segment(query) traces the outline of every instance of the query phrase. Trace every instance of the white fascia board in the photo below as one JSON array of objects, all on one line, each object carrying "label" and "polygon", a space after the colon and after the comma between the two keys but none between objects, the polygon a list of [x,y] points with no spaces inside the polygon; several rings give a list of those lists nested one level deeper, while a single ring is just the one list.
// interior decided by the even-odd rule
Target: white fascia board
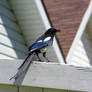
[{"label": "white fascia board", "polygon": [[[46,29],[49,29],[51,26],[47,17],[47,15],[44,8],[42,3],[41,0],[35,0],[37,7],[40,13],[41,17]],[[62,63],[60,64],[64,63],[64,59],[61,52],[57,42],[56,38],[54,38],[53,47],[55,51],[58,58],[59,63]]]},{"label": "white fascia board", "polygon": [[89,20],[92,13],[92,0],[91,0],[89,4],[88,8],[85,13],[82,19],[82,21],[79,27],[75,37],[74,39],[71,47],[66,58],[66,62],[69,63],[67,62],[71,62],[71,57],[73,53],[73,52],[75,49],[78,43],[78,42],[82,35],[85,30],[87,24]]},{"label": "white fascia board", "polygon": [[[28,71],[23,73],[17,80],[12,79],[11,82],[9,79],[18,71],[17,69],[21,64],[24,61],[22,60],[2,60],[1,58],[0,63],[0,85],[4,84],[20,86],[38,87],[43,88],[61,89],[62,91],[62,89],[67,90],[76,90],[73,92],[77,91],[86,92],[92,92],[92,71],[91,73],[92,69],[92,66],[90,67],[75,66],[71,65],[55,63],[46,63],[35,61],[33,61],[28,69]],[[60,92],[59,90],[58,92]]]}]

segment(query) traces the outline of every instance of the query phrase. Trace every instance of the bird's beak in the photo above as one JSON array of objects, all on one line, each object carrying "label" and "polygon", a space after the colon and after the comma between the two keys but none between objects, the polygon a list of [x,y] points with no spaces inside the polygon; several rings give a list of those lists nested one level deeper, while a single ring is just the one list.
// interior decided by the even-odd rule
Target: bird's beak
[{"label": "bird's beak", "polygon": [[60,30],[55,31],[58,32],[60,32]]}]

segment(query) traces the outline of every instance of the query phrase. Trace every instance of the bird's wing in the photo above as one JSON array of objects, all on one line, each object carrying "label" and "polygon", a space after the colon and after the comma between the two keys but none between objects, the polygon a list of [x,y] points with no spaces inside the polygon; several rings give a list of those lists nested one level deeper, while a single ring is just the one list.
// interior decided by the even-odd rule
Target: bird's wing
[{"label": "bird's wing", "polygon": [[30,52],[37,50],[48,46],[49,45],[50,45],[51,40],[46,41],[38,42],[37,42],[32,45],[29,49],[29,51],[32,51]]},{"label": "bird's wing", "polygon": [[45,34],[42,35],[35,41],[38,42],[41,40],[43,41],[46,36]]},{"label": "bird's wing", "polygon": [[33,58],[36,53],[34,51],[33,53],[29,53],[29,55],[28,56],[18,69],[18,72],[11,78],[10,79],[10,80],[15,79],[16,80],[27,68],[32,61]]},{"label": "bird's wing", "polygon": [[25,60],[22,64],[18,69],[20,69],[25,63],[25,61],[26,63],[32,53],[31,52],[45,47],[49,45],[50,41],[51,40],[46,41],[48,40],[41,42],[37,42],[31,45],[32,46],[28,49],[31,51],[27,58]]}]

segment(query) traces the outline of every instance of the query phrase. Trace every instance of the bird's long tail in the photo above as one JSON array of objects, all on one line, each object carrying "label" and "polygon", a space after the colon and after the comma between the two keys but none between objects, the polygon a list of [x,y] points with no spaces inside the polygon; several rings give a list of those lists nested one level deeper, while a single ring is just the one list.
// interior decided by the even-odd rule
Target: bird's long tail
[{"label": "bird's long tail", "polygon": [[26,59],[24,61],[18,69],[18,72],[11,78],[10,79],[10,80],[15,79],[16,80],[27,68],[32,61],[32,60],[36,53],[34,52],[30,52]]}]

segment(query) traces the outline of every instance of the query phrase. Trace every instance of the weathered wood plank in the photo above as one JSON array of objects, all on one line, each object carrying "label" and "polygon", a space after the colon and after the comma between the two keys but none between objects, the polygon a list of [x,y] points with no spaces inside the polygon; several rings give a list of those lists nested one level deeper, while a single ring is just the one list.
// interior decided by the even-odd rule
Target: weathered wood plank
[{"label": "weathered wood plank", "polygon": [[12,84],[26,86],[39,87],[44,88],[48,88],[69,90],[82,91],[88,91],[92,92],[92,87],[91,89],[92,81],[92,67],[81,67],[69,65],[61,65],[57,63],[38,63],[36,62],[32,63],[28,70],[28,71],[25,76],[20,76],[20,78],[19,79],[15,81],[13,80],[9,81],[9,78],[13,76],[17,71],[17,69],[20,65],[22,63],[21,61],[17,62],[16,60],[0,60],[0,84]]}]

